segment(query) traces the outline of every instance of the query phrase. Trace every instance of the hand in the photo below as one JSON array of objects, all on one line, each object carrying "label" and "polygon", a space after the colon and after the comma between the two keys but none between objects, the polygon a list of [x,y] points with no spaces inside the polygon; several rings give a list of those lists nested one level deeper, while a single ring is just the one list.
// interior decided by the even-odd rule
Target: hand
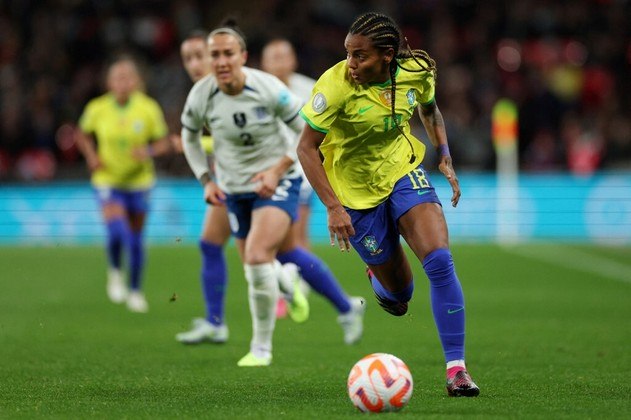
[{"label": "hand", "polygon": [[355,232],[351,222],[351,218],[343,207],[339,206],[331,209],[327,208],[328,227],[330,235],[330,242],[331,246],[335,246],[336,241],[341,251],[350,251],[351,247],[349,237],[355,235]]},{"label": "hand", "polygon": [[181,154],[183,153],[183,149],[182,140],[179,134],[173,134],[169,136],[169,139],[172,150],[176,153]]},{"label": "hand", "polygon": [[132,147],[131,153],[133,158],[138,161],[144,161],[150,159],[152,156],[151,146],[145,145],[143,146],[137,146],[133,148]]},{"label": "hand", "polygon": [[218,206],[223,206],[225,201],[226,197],[223,191],[219,187],[216,183],[210,181],[205,184],[204,189],[204,199],[207,203]]},{"label": "hand", "polygon": [[253,176],[251,182],[255,183],[259,183],[255,190],[258,195],[263,198],[269,198],[273,196],[279,183],[280,177],[273,168],[272,168],[257,174]]},{"label": "hand", "polygon": [[95,156],[91,158],[87,158],[86,161],[88,168],[90,172],[93,172],[103,167],[103,165],[101,161],[98,156]]},{"label": "hand", "polygon": [[451,186],[453,192],[451,200],[452,206],[456,207],[458,203],[461,196],[461,191],[459,186],[459,182],[455,172],[452,166],[452,162],[451,157],[447,155],[441,157],[439,165],[439,169],[447,179]]}]

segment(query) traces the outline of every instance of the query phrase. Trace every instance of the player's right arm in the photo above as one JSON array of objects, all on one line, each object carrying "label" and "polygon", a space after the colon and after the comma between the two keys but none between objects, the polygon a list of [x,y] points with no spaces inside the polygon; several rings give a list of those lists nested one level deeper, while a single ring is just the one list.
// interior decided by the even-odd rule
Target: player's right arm
[{"label": "player's right arm", "polygon": [[345,251],[350,251],[351,246],[349,241],[349,237],[355,234],[350,217],[344,208],[333,190],[320,160],[319,147],[324,140],[325,134],[312,128],[309,124],[306,124],[301,134],[298,146],[297,153],[304,172],[309,182],[327,209],[328,227],[330,235],[330,245],[335,246],[336,239],[340,250]]},{"label": "player's right arm", "polygon": [[90,133],[94,133],[96,129],[96,122],[97,114],[96,105],[93,101],[89,102],[79,120],[78,128],[75,132],[75,140],[80,151],[86,160],[87,165],[90,171],[92,172],[101,167],[102,165],[97,152],[93,135]]},{"label": "player's right arm", "polygon": [[225,199],[225,195],[213,180],[211,170],[205,153],[201,144],[201,131],[193,131],[184,125],[181,132],[183,151],[188,163],[196,177],[204,188],[204,200],[209,203],[215,205],[222,205]]},{"label": "player's right arm", "polygon": [[209,78],[205,78],[194,85],[189,94],[181,117],[182,128],[181,135],[183,151],[187,161],[195,176],[204,188],[204,200],[215,205],[222,205],[225,198],[224,194],[213,180],[212,172],[201,142],[202,132],[204,125],[204,116],[210,91],[213,86]]},{"label": "player's right arm", "polygon": [[319,149],[330,129],[343,109],[345,98],[345,92],[338,82],[345,72],[345,68],[343,62],[330,69],[321,76],[314,87],[312,99],[301,109],[300,114],[306,123],[299,140],[297,153],[304,172],[311,185],[327,209],[328,223],[331,245],[334,246],[336,241],[342,251],[350,251],[349,237],[355,234],[350,217],[344,208],[332,187],[321,160]]}]

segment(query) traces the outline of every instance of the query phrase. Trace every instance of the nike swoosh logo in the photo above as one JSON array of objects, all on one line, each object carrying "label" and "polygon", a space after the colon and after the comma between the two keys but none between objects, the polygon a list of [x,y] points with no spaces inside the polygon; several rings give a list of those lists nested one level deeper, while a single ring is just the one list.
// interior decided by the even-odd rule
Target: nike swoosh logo
[{"label": "nike swoosh logo", "polygon": [[447,313],[449,314],[453,314],[458,312],[464,310],[464,307],[459,307],[461,308],[453,309],[448,309]]},{"label": "nike swoosh logo", "polygon": [[425,191],[417,191],[417,193],[420,197],[421,196],[425,194],[429,193],[429,191],[427,190],[423,190]]},{"label": "nike swoosh logo", "polygon": [[367,106],[359,108],[358,113],[360,115],[362,115],[374,106],[375,105],[369,105],[371,106]]}]

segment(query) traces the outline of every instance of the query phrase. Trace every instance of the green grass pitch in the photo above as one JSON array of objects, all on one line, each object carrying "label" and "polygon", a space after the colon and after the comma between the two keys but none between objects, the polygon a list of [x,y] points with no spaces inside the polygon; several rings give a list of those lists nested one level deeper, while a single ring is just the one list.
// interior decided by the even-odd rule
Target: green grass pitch
[{"label": "green grass pitch", "polygon": [[312,315],[308,322],[299,326],[286,319],[278,320],[274,343],[274,362],[270,368],[237,368],[236,361],[247,352],[251,331],[245,281],[233,246],[228,248],[230,278],[227,299],[227,320],[231,333],[228,344],[184,346],[174,341],[174,334],[188,328],[191,318],[204,314],[198,276],[200,262],[196,246],[180,243],[149,248],[145,284],[151,312],[143,315],[128,313],[124,307],[111,304],[105,296],[105,257],[101,247],[0,247],[0,418],[288,418],[348,419],[364,416],[353,407],[346,393],[346,378],[353,363],[371,352],[391,352],[409,364],[414,380],[414,393],[408,406],[396,415],[408,418],[630,418],[631,409],[631,248],[574,245],[522,245],[512,248],[489,245],[457,244],[452,248],[467,303],[467,357],[469,370],[481,389],[481,396],[473,399],[450,399],[445,395],[443,357],[428,302],[428,281],[416,263],[416,290],[407,315],[399,319],[388,315],[377,306],[363,272],[365,268],[355,253],[344,254],[325,245],[316,248],[350,293],[367,299],[364,339],[356,346],[345,346],[334,309],[321,297],[311,294]]}]

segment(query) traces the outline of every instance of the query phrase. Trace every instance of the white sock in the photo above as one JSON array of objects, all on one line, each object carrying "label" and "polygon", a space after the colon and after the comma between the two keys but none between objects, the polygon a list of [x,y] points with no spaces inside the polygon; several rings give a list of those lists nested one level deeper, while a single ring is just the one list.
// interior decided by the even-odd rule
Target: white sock
[{"label": "white sock", "polygon": [[457,359],[459,360],[454,360],[447,362],[446,367],[447,370],[452,369],[450,368],[454,367],[458,366],[464,368],[466,371],[465,361],[461,359]]},{"label": "white sock", "polygon": [[252,318],[252,325],[253,335],[251,343],[251,352],[258,357],[266,357],[271,355],[272,347],[272,338],[274,330],[276,318],[275,313],[278,296],[278,277],[274,262],[254,265],[244,264],[245,277],[248,282],[248,291],[250,310]]}]

